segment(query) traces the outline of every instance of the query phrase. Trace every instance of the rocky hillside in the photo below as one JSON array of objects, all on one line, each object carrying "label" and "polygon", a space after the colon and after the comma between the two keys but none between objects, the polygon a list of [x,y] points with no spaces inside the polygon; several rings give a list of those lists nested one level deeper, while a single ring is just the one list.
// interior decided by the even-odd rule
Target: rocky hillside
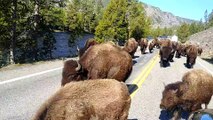
[{"label": "rocky hillside", "polygon": [[190,23],[194,22],[194,20],[190,20],[190,19],[183,18],[176,16],[171,13],[167,12],[165,12],[161,10],[157,7],[156,7],[143,3],[145,11],[146,11],[147,16],[149,16],[152,20],[154,29],[155,27],[156,29],[159,25],[160,28],[169,27],[176,26],[180,25],[180,24],[185,22],[186,23]]},{"label": "rocky hillside", "polygon": [[[157,7],[152,6],[145,3],[142,3],[146,12],[146,15],[151,18],[152,22],[152,26],[155,28],[157,28],[159,26],[160,28],[176,26],[180,25],[180,24],[185,22],[186,23],[190,23],[194,22],[194,20],[190,20],[190,19],[183,18],[176,16],[171,13],[167,12],[165,12],[161,10]],[[102,0],[104,6],[106,7],[110,1],[111,0]]]},{"label": "rocky hillside", "polygon": [[195,34],[191,36],[190,35],[189,41],[193,43],[197,43],[200,44],[200,45],[203,49],[204,51],[201,57],[208,58],[212,58],[213,60],[213,27],[211,28],[210,28],[206,30]]}]

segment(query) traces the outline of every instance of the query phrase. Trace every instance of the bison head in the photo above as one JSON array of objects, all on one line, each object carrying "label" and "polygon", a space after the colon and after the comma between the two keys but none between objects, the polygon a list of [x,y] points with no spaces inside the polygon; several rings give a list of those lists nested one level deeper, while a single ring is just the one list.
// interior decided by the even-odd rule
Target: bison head
[{"label": "bison head", "polygon": [[162,94],[163,98],[162,96],[160,107],[162,109],[171,110],[177,106],[179,101],[179,99],[178,94],[177,94],[180,82],[172,84],[170,84],[165,87],[165,89]]},{"label": "bison head", "polygon": [[194,56],[192,57],[190,57],[189,60],[189,64],[192,68],[193,66],[194,65],[196,61],[196,57]]},{"label": "bison head", "polygon": [[82,80],[83,76],[83,74],[81,70],[81,65],[77,62],[79,61],[69,60],[65,62],[64,65],[63,71],[62,74],[62,80],[61,85],[63,86],[67,83],[71,82],[72,81],[77,81]]},{"label": "bison head", "polygon": [[172,48],[170,47],[162,47],[160,50],[161,63],[164,67],[167,66],[168,62],[169,62],[169,58],[172,52]]}]

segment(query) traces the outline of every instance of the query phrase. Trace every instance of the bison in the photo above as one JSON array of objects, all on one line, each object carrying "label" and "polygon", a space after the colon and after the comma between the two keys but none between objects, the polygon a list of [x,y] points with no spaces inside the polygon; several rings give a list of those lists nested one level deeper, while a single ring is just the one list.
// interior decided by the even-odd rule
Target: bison
[{"label": "bison", "polygon": [[184,47],[182,43],[178,42],[177,45],[176,53],[175,56],[176,58],[180,58],[181,56],[182,51],[183,47]]},{"label": "bison", "polygon": [[204,50],[200,47],[198,47],[198,56],[202,56],[201,55],[203,51]]},{"label": "bison", "polygon": [[151,42],[150,42],[149,47],[149,51],[151,54],[154,47],[154,45],[155,45],[153,41]]},{"label": "bison", "polygon": [[145,54],[146,49],[148,45],[148,40],[145,38],[141,38],[139,42],[140,50],[141,50],[141,54]]},{"label": "bison", "polygon": [[67,61],[65,61],[64,66],[62,72],[62,79],[61,84],[62,86],[71,81],[72,80],[78,81],[86,79],[86,74],[82,72],[84,71],[81,70],[81,65],[77,62],[79,61],[69,60]]},{"label": "bison", "polygon": [[73,82],[69,83],[62,87],[51,97],[40,107],[33,118],[33,120],[127,120],[129,110],[131,101],[130,95],[127,87],[123,82],[119,82],[113,79],[106,79],[100,80],[96,79],[98,80],[93,80]]},{"label": "bison", "polygon": [[169,64],[169,62],[171,59],[172,50],[173,50],[172,46],[172,42],[169,40],[161,40],[161,45],[159,54],[160,54],[161,65],[165,67]]},{"label": "bison", "polygon": [[195,111],[201,108],[201,104],[205,104],[205,108],[207,108],[207,104],[208,105],[213,93],[213,76],[205,71],[204,70],[196,69],[194,70],[192,70],[184,74],[184,75],[181,82],[171,83],[173,84],[168,84],[165,88],[162,94],[163,95],[160,106],[161,109],[165,109],[169,111],[171,111],[175,110],[174,114],[178,116],[174,116],[174,118],[178,118],[180,113],[177,114],[178,110],[182,110],[181,109],[185,110],[189,112]]},{"label": "bison", "polygon": [[91,38],[87,40],[84,46],[84,47],[79,50],[79,57],[81,57],[88,48],[94,45],[98,44],[98,43],[95,39]]},{"label": "bison", "polygon": [[126,79],[130,74],[132,70],[132,64],[133,66],[132,58],[127,52],[123,50],[119,47],[111,43],[101,43],[103,44],[98,44],[93,46],[93,47],[88,48],[86,52],[80,57],[79,61],[72,61],[73,65],[69,68],[65,66],[64,67],[63,71],[62,86],[69,82],[74,81],[78,81],[78,78],[91,79],[99,79],[108,78],[115,79],[119,81],[125,81]]},{"label": "bison", "polygon": [[188,68],[192,68],[193,66],[196,62],[196,60],[198,52],[198,48],[194,45],[189,45],[186,49],[186,54],[187,60],[186,61],[186,65]]},{"label": "bison", "polygon": [[171,53],[169,57],[169,61],[172,62],[174,61],[173,58],[176,51],[177,50],[178,42],[174,41],[171,41],[172,45],[172,49]]},{"label": "bison", "polygon": [[160,46],[160,42],[156,37],[153,41],[154,47],[158,48],[159,50]]},{"label": "bison", "polygon": [[123,48],[123,50],[127,51],[133,58],[134,56],[134,55],[138,47],[138,43],[137,42],[134,38],[130,38],[125,44]]}]

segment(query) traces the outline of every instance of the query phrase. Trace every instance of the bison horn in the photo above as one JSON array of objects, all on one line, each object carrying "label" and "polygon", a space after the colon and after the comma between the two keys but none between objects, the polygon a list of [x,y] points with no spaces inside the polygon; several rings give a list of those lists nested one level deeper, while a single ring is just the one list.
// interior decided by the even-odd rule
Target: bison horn
[{"label": "bison horn", "polygon": [[77,51],[79,51],[79,47],[77,45]]},{"label": "bison horn", "polygon": [[76,69],[75,67],[76,72],[77,70],[78,72],[81,68],[81,66],[78,61],[76,61],[78,65]]}]

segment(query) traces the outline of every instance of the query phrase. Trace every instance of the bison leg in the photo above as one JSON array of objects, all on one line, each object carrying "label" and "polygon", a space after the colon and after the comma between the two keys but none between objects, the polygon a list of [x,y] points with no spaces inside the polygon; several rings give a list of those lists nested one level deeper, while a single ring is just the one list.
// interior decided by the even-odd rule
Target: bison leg
[{"label": "bison leg", "polygon": [[189,56],[187,56],[187,60],[186,63],[188,67],[189,65]]},{"label": "bison leg", "polygon": [[141,54],[143,54],[143,48],[141,48]]},{"label": "bison leg", "polygon": [[175,53],[176,52],[172,52],[169,57],[169,61],[172,62],[174,62],[173,58]]},{"label": "bison leg", "polygon": [[177,109],[179,110],[176,110],[174,111],[173,116],[171,120],[179,120],[181,117],[181,110]]}]

